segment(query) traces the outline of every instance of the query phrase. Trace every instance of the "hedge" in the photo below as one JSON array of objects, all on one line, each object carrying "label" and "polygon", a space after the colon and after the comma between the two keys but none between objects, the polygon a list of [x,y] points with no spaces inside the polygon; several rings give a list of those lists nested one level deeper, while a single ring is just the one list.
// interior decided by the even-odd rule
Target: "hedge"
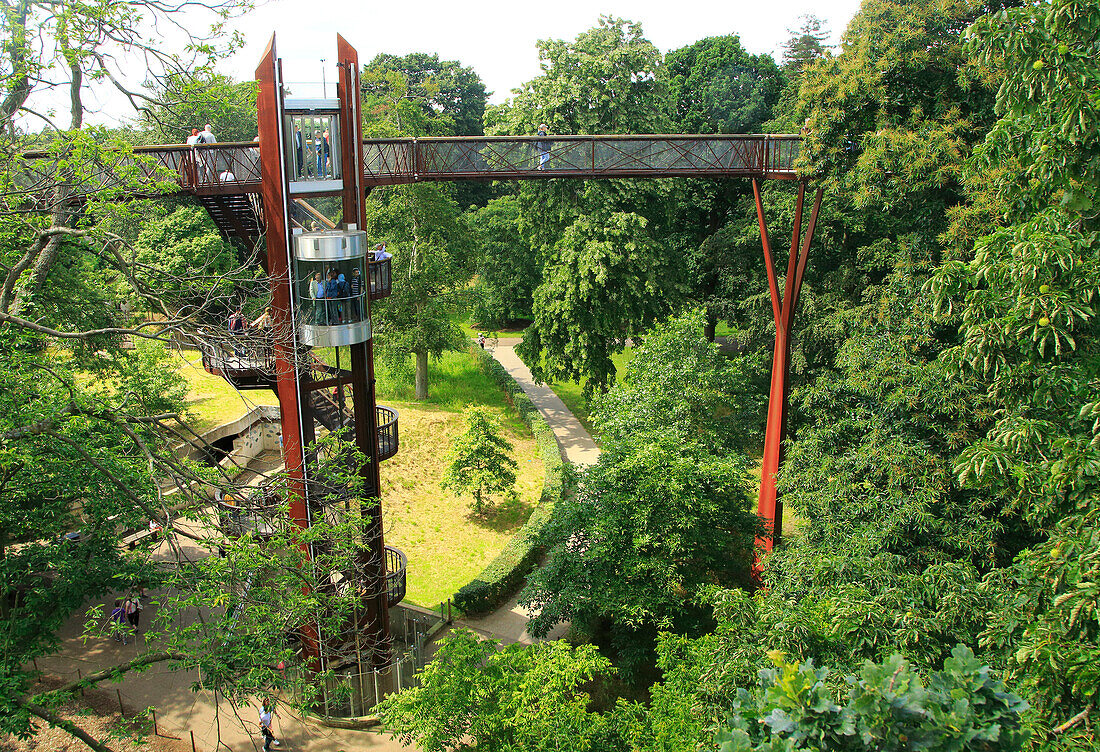
[{"label": "hedge", "polygon": [[567,465],[563,460],[553,432],[547,422],[512,376],[486,351],[480,348],[473,348],[480,369],[497,383],[531,429],[544,465],[544,483],[541,498],[525,524],[478,576],[458,591],[454,597],[454,604],[469,616],[489,613],[506,601],[517,589],[534,566],[541,552],[537,543],[542,528],[549,519],[555,503],[560,500],[566,488]]}]

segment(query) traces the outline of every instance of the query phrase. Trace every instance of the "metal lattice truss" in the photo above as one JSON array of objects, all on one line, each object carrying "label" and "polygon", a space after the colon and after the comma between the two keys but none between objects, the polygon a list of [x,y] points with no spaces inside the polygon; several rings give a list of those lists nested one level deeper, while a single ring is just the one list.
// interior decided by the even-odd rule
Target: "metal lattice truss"
[{"label": "metal lattice truss", "polygon": [[[642,136],[552,136],[421,138],[364,140],[362,154],[363,184],[370,186],[467,179],[492,180],[561,178],[684,177],[728,177],[793,178],[802,138],[792,135],[646,135]],[[261,192],[260,153],[256,143],[196,145],[137,146],[130,153],[103,153],[80,175],[66,175],[71,195],[107,192],[151,196],[177,190],[198,195],[235,195]],[[28,193],[40,193],[59,179],[61,158],[41,151],[24,154],[21,184]]]},{"label": "metal lattice truss", "polygon": [[368,140],[363,143],[363,167],[365,182],[373,185],[464,179],[532,179],[554,177],[600,178],[621,177],[795,177],[794,163],[802,140],[797,136],[741,135],[686,136],[682,135],[629,136],[476,137]]}]

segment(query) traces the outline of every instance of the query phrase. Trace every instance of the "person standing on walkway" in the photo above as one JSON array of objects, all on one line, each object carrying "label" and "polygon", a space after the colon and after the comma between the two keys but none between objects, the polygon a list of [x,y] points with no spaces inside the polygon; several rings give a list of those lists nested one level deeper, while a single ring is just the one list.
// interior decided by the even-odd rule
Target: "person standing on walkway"
[{"label": "person standing on walkway", "polygon": [[192,128],[191,133],[186,140],[186,144],[193,146],[199,142],[199,130],[196,128]]},{"label": "person standing on walkway", "polygon": [[[203,183],[210,183],[216,174],[216,153],[208,151],[201,151],[195,155],[201,166],[201,177]],[[207,123],[203,131],[198,134],[197,145],[205,145],[218,143],[213,133],[211,124]]]},{"label": "person standing on walkway", "polygon": [[294,136],[296,175],[298,178],[302,177],[304,165],[303,162],[303,140],[300,123],[296,123]]},{"label": "person standing on walkway", "polygon": [[267,699],[263,704],[260,711],[259,720],[260,730],[264,741],[263,746],[264,752],[269,752],[272,746],[276,747],[281,746],[280,742],[275,736],[273,732],[272,725],[273,715],[275,714],[273,701]]},{"label": "person standing on walkway", "polygon": [[537,170],[545,170],[550,158],[550,154],[552,146],[552,142],[548,140],[544,140],[548,133],[547,124],[543,123],[538,126],[538,130],[537,135],[541,138],[535,142],[536,148],[539,153],[539,162]]},{"label": "person standing on walkway", "polygon": [[326,128],[324,132],[318,135],[316,146],[317,151],[316,172],[316,177],[321,178],[327,176],[328,172],[328,162],[330,154],[329,132]]}]

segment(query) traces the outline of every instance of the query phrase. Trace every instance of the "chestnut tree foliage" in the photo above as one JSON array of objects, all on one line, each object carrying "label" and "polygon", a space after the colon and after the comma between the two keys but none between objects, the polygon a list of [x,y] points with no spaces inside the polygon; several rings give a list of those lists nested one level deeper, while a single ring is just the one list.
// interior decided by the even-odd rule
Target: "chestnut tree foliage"
[{"label": "chestnut tree foliage", "polygon": [[[529,577],[524,602],[542,608],[533,629],[570,619],[573,638],[596,643],[622,672],[601,682],[619,700],[598,705],[605,734],[584,744],[609,749],[1094,749],[1100,622],[1097,581],[1100,438],[1097,302],[1100,258],[1098,215],[1100,16],[1095,3],[1055,0],[1027,4],[867,0],[844,34],[842,47],[801,64],[766,128],[785,133],[807,128],[802,170],[829,188],[810,260],[796,337],[790,435],[779,486],[790,518],[787,539],[763,565],[763,589],[730,588],[726,571],[699,578],[682,570],[695,550],[703,561],[722,532],[708,512],[706,470],[739,448],[738,411],[748,409],[757,354],[770,346],[766,328],[749,322],[768,308],[748,263],[754,213],[734,196],[709,231],[685,241],[626,180],[615,195],[647,222],[620,243],[623,256],[642,246],[651,257],[629,283],[642,290],[666,248],[715,248],[729,254],[713,274],[742,281],[706,291],[707,313],[736,323],[740,350],[718,369],[704,349],[662,337],[684,323],[661,323],[635,340],[636,360],[614,386],[598,342],[573,343],[572,319],[608,338],[634,332],[603,313],[612,292],[592,287],[565,240],[576,236],[578,192],[540,188],[541,202],[521,203],[519,226],[549,253],[535,301],[528,354],[549,378],[586,376],[608,391],[594,401],[605,452],[548,526],[548,560]],[[775,238],[789,227],[792,201],[784,186],[767,187],[764,197]],[[691,291],[673,284],[650,289],[672,311],[691,299]],[[530,115],[507,122],[531,124],[554,117],[530,102]],[[652,66],[658,86],[675,54]],[[681,534],[688,521],[713,533]],[[547,65],[548,82],[571,72]],[[708,102],[705,91],[688,92],[687,101]],[[576,279],[555,276],[557,264],[570,268]]]}]

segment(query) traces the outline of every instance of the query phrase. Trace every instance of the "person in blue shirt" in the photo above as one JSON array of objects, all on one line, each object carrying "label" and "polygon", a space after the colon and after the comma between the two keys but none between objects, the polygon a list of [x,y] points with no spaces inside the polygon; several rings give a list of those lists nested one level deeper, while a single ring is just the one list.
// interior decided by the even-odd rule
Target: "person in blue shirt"
[{"label": "person in blue shirt", "polygon": [[334,300],[340,297],[339,290],[338,271],[333,268],[329,270],[327,282],[325,284],[324,294],[326,301],[326,306],[328,314],[328,325],[334,325],[339,323],[339,318],[338,305]]},{"label": "person in blue shirt", "polygon": [[328,159],[330,154],[329,133],[326,129],[323,133],[317,133],[315,137],[317,158],[316,163],[316,177],[320,178],[326,176]]}]

